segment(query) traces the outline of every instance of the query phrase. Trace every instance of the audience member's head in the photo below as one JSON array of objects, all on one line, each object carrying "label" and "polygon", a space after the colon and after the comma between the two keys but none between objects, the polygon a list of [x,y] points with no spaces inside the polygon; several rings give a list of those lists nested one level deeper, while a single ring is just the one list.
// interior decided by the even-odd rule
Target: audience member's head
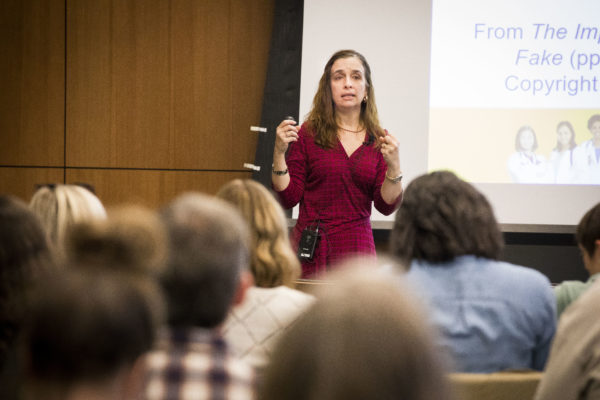
[{"label": "audience member's head", "polygon": [[44,185],[38,188],[31,199],[29,206],[40,219],[47,233],[51,243],[55,248],[58,254],[62,256],[63,247],[65,235],[72,225],[78,222],[106,217],[106,213],[102,204],[95,194],[88,189],[80,185],[62,184],[53,184],[49,185]]},{"label": "audience member's head", "polygon": [[141,356],[151,348],[157,327],[147,292],[141,291],[132,279],[123,279],[120,275],[109,272],[105,273],[99,270],[79,270],[75,268],[68,268],[47,278],[33,293],[24,333],[24,359],[27,399],[128,399],[141,388]]},{"label": "audience member's head", "polygon": [[107,219],[89,220],[75,223],[65,236],[65,270],[44,279],[43,285],[39,285],[33,294],[24,343],[26,371],[30,397],[87,399],[92,398],[125,398],[141,388],[141,369],[138,360],[153,344],[157,329],[163,322],[165,306],[156,277],[163,267],[166,254],[166,235],[160,217],[149,210],[137,207],[123,207],[110,212]]},{"label": "audience member's head", "polygon": [[450,171],[437,171],[418,177],[409,184],[405,191],[402,205],[397,213],[391,238],[391,248],[393,253],[408,266],[413,259],[435,263],[448,262],[461,255],[472,255],[492,259],[498,259],[503,246],[503,238],[491,206],[487,199],[470,184],[462,180]]},{"label": "audience member's head", "polygon": [[221,188],[216,196],[232,204],[239,210],[249,226],[252,237],[251,260],[251,270],[253,274],[256,286],[268,288],[283,285],[294,287],[296,279],[300,276],[300,264],[290,244],[287,223],[284,212],[280,205],[270,192],[262,185],[256,181],[236,179],[230,182]]},{"label": "audience member's head", "polygon": [[[442,400],[452,398],[444,374],[443,363],[435,356],[432,336],[417,304],[410,295],[411,291],[400,282],[392,283],[388,276],[370,268],[363,271],[349,269],[334,277],[324,291],[317,292],[318,300],[282,337],[265,372],[264,379],[259,398],[264,400],[277,399],[341,399],[345,400],[366,399]],[[370,261],[358,260],[346,261],[342,268],[354,263],[362,265]]]},{"label": "audience member's head", "polygon": [[157,275],[163,269],[167,254],[167,237],[166,230],[162,221],[158,214],[148,209],[138,206],[123,206],[109,209],[107,219],[94,219],[74,224],[65,239],[65,253],[71,264],[79,264],[88,268],[98,266],[103,269],[108,267],[115,271],[149,274]]},{"label": "audience member's head", "polygon": [[47,238],[41,224],[36,216],[28,209],[27,204],[16,198],[8,196],[0,196],[0,367],[3,363],[6,353],[11,346],[20,325],[20,319],[23,311],[24,295],[34,279],[48,269],[51,264],[51,258]]},{"label": "audience member's head", "polygon": [[249,271],[249,233],[246,223],[234,207],[221,200],[197,193],[188,193],[177,198],[163,210],[162,217],[166,224],[169,240],[169,254],[166,268],[160,279],[167,300],[168,322],[171,327],[178,328],[203,327],[212,328],[222,323],[232,305],[243,300],[243,287],[252,283]]},{"label": "audience member's head", "polygon": [[600,202],[594,206],[594,207],[587,211],[578,224],[576,231],[576,239],[579,246],[582,251],[583,255],[584,264],[587,270],[592,274],[600,271]]},{"label": "audience member's head", "polygon": [[83,271],[102,271],[119,275],[124,279],[132,279],[135,285],[146,294],[148,299],[153,302],[149,305],[154,313],[155,320],[162,323],[165,312],[164,299],[157,292],[162,293],[157,281],[159,275],[165,266],[167,253],[167,238],[165,226],[157,213],[139,206],[122,206],[117,208],[110,209],[106,219],[94,219],[77,223],[72,226],[65,239],[65,256],[68,263],[71,267]]}]

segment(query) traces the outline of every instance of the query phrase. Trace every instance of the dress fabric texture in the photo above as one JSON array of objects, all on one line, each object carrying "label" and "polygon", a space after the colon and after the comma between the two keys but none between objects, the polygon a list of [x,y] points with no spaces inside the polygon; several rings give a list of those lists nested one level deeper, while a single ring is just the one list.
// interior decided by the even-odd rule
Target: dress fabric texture
[{"label": "dress fabric texture", "polygon": [[535,270],[499,261],[468,255],[458,257],[447,263],[433,264],[422,261],[413,261],[406,275],[409,282],[428,308],[427,316],[438,333],[437,343],[441,351],[453,361],[454,372],[489,373],[509,369],[529,369],[542,370],[546,362],[556,326],[556,301],[549,280],[542,274]]},{"label": "dress fabric texture", "polygon": [[556,335],[544,375],[536,391],[535,400],[600,400],[600,325],[598,315],[598,309],[600,302],[600,282],[597,281],[577,300],[564,312],[560,318]]},{"label": "dress fabric texture", "polygon": [[144,392],[142,398],[148,400],[170,400],[235,399],[242,400],[254,398],[256,387],[255,372],[251,366],[233,356],[230,351],[226,342],[218,331],[199,328],[187,329],[163,329],[160,333],[156,346],[146,357],[145,362],[146,367]]},{"label": "dress fabric texture", "polygon": [[298,133],[299,137],[297,142],[291,144],[286,159],[290,176],[290,183],[286,189],[278,193],[283,208],[291,208],[300,203],[297,223],[291,233],[292,244],[297,248],[302,232],[306,227],[319,228],[320,236],[313,260],[302,262],[303,277],[314,277],[326,271],[328,266],[350,254],[366,254],[375,255],[375,248],[370,219],[373,204],[378,211],[385,215],[390,215],[401,201],[401,195],[394,204],[387,204],[381,196],[381,187],[385,178],[387,166],[371,135],[367,135],[368,140],[349,156],[338,139],[333,149],[323,149],[315,143],[313,136],[303,124]]},{"label": "dress fabric texture", "polygon": [[262,370],[269,362],[274,348],[282,333],[294,323],[313,303],[315,299],[312,295],[284,286],[279,286],[272,288],[251,287],[247,291],[243,303],[234,306],[223,326],[223,333],[234,354],[251,365],[258,370]]}]

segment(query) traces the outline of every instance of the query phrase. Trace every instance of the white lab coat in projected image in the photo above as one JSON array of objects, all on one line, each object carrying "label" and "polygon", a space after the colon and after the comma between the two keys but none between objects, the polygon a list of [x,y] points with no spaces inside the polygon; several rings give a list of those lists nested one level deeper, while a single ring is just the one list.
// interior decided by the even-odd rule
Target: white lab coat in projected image
[{"label": "white lab coat in projected image", "polygon": [[538,141],[534,130],[529,126],[522,126],[518,131],[515,138],[515,148],[516,152],[511,155],[508,160],[508,170],[513,182],[518,183],[553,183],[553,176],[551,166],[543,156],[535,153],[538,147]]},{"label": "white lab coat in projected image", "polygon": [[512,180],[516,183],[553,183],[552,172],[549,164],[543,156],[530,152],[519,151],[511,155],[508,160],[508,169]]},{"label": "white lab coat in projected image", "polygon": [[579,154],[580,152],[578,148],[574,148],[562,151],[553,150],[550,155],[550,163],[551,163],[554,175],[554,183],[561,184],[579,184],[584,183],[584,169],[581,164]]},{"label": "white lab coat in projected image", "polygon": [[591,139],[580,144],[577,149],[578,150],[576,158],[577,164],[581,165],[584,170],[583,174],[582,183],[593,184],[600,184],[600,157],[597,156],[595,147]]}]

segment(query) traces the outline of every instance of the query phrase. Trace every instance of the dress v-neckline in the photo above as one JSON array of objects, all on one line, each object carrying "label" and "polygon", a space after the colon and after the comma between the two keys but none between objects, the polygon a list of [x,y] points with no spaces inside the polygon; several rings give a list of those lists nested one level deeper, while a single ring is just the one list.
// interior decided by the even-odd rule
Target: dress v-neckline
[{"label": "dress v-neckline", "polygon": [[348,150],[340,138],[338,136],[338,142],[348,159],[350,159],[365,142],[363,137],[363,141],[361,141],[359,145],[354,148],[350,154],[348,151]]}]

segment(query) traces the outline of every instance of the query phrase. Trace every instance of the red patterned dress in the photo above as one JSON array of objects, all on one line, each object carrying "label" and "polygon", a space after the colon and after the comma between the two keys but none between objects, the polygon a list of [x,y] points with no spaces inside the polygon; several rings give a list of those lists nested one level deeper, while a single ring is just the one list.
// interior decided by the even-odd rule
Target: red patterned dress
[{"label": "red patterned dress", "polygon": [[291,234],[292,243],[296,249],[303,230],[308,226],[319,227],[320,238],[312,261],[302,261],[302,276],[306,278],[315,277],[328,270],[328,266],[349,255],[356,254],[375,255],[375,248],[370,219],[373,202],[378,211],[385,215],[391,214],[401,202],[401,195],[394,204],[387,204],[381,196],[381,189],[385,176],[387,166],[380,152],[374,145],[375,140],[372,135],[367,135],[368,140],[349,156],[339,141],[333,149],[324,149],[315,144],[313,137],[304,123],[298,133],[300,139],[291,145],[286,158],[291,180],[289,186],[284,190],[278,193],[283,208],[291,208],[300,203],[298,220]]}]

